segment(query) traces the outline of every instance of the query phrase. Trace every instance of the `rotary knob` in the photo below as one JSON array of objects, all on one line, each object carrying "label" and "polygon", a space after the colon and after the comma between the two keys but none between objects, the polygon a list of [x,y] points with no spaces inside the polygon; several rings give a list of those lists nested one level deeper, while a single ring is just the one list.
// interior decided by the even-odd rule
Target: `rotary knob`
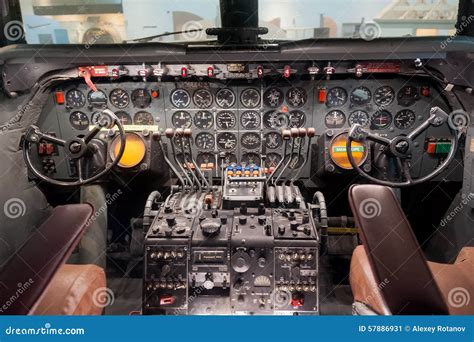
[{"label": "rotary knob", "polygon": [[242,251],[238,251],[232,256],[231,261],[232,268],[237,272],[242,273],[246,272],[250,267],[250,257],[247,252]]},{"label": "rotary knob", "polygon": [[239,224],[244,225],[247,223],[247,217],[243,216],[240,216],[239,219]]}]

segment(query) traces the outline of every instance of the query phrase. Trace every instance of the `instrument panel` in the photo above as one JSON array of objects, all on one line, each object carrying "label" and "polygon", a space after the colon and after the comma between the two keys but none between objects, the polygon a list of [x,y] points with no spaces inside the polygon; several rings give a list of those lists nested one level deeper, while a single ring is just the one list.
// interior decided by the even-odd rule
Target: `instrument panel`
[{"label": "instrument panel", "polygon": [[[90,125],[96,123],[101,109],[108,108],[114,111],[124,125],[157,125],[162,131],[168,127],[179,128],[191,128],[193,132],[192,148],[195,153],[198,165],[205,163],[220,164],[219,156],[223,158],[225,163],[244,162],[262,165],[262,155],[266,155],[265,166],[274,168],[283,158],[284,141],[280,133],[282,128],[314,127],[318,136],[329,130],[344,131],[357,122],[377,134],[389,137],[408,133],[426,118],[431,107],[437,105],[444,106],[437,93],[429,84],[407,80],[403,78],[383,79],[349,79],[341,80],[297,81],[280,81],[272,83],[263,80],[254,82],[234,81],[226,84],[218,82],[128,82],[96,84],[98,90],[94,92],[84,84],[70,84],[65,87],[54,89],[53,93],[61,92],[65,94],[63,103],[54,103],[62,137],[72,137],[87,131]],[[300,155],[293,153],[288,172],[303,164],[305,156],[303,147]],[[311,163],[307,162],[301,177],[309,177]]]}]

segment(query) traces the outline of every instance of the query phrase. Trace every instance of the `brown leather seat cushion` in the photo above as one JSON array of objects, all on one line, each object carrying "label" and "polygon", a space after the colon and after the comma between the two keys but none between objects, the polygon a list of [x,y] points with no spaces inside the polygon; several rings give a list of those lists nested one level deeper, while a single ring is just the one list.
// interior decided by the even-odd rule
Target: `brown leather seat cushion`
[{"label": "brown leather seat cushion", "polygon": [[99,315],[103,312],[103,307],[100,302],[100,295],[104,293],[106,282],[106,278],[103,269],[95,265],[76,265],[64,264],[59,270],[54,277],[32,313],[34,315]]},{"label": "brown leather seat cushion", "polygon": [[[454,264],[441,264],[432,262],[428,262],[429,267],[449,309],[450,314],[457,315],[470,315],[474,314],[474,295],[474,279],[473,275],[474,263],[474,247],[464,247],[459,254]],[[379,285],[376,281],[365,250],[363,246],[359,246],[354,250],[351,262],[350,275],[350,282],[355,301],[363,303],[371,308],[377,313],[386,315],[391,314],[384,301],[380,291],[380,286],[390,286],[390,283],[384,284],[383,279]]]}]

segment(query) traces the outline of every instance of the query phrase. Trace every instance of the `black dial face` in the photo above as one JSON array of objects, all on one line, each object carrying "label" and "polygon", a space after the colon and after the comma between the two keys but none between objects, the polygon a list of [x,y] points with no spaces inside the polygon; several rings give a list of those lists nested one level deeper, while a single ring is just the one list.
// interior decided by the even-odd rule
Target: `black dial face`
[{"label": "black dial face", "polygon": [[202,166],[203,164],[207,164],[211,163],[215,164],[215,155],[211,153],[207,152],[202,152],[204,153],[199,153],[197,156],[196,161],[198,165],[198,166]]},{"label": "black dial face", "polygon": [[287,114],[273,110],[265,113],[263,117],[263,122],[265,127],[267,128],[274,129],[285,128],[289,126],[289,119]]},{"label": "black dial face", "polygon": [[110,101],[115,107],[120,108],[124,108],[128,106],[130,101],[130,97],[126,90],[120,88],[116,88],[111,91],[109,95],[110,99]]},{"label": "black dial face", "polygon": [[259,134],[254,132],[246,132],[248,133],[244,133],[241,137],[241,143],[244,148],[249,149],[255,149],[260,148],[261,143],[261,139]]},{"label": "black dial face", "polygon": [[84,94],[79,90],[77,89],[70,89],[66,94],[66,101],[67,105],[73,108],[80,108],[84,106],[86,101]]},{"label": "black dial face", "polygon": [[[112,120],[110,116],[108,115],[103,115],[101,111],[96,111],[98,112],[94,112],[91,116],[91,120],[90,121],[92,125],[105,126],[103,127],[108,126]],[[115,113],[116,115],[118,114],[116,113]]]},{"label": "black dial face", "polygon": [[173,90],[170,95],[171,103],[177,108],[185,108],[189,106],[191,98],[189,93],[187,90],[178,88]]},{"label": "black dial face", "polygon": [[338,128],[343,127],[346,121],[346,117],[344,113],[342,111],[338,110],[333,110],[329,112],[328,112],[325,117],[325,124],[327,128]]},{"label": "black dial face", "polygon": [[232,107],[234,104],[236,99],[235,95],[233,91],[227,88],[224,88],[219,90],[216,94],[216,102],[218,106],[222,108],[227,108],[225,109]]},{"label": "black dial face", "polygon": [[273,87],[266,90],[263,96],[263,100],[265,105],[269,107],[274,108],[281,106],[284,100],[284,94],[282,90],[276,87]]},{"label": "black dial face", "polygon": [[256,129],[260,127],[260,115],[258,112],[254,111],[246,111],[242,113],[240,118],[240,122],[243,128],[248,129]]},{"label": "black dial face", "polygon": [[102,91],[100,90],[96,90],[98,91],[90,91],[88,94],[88,100],[89,104],[96,108],[102,108],[106,107],[107,103],[107,98],[106,94]]},{"label": "black dial face", "polygon": [[194,92],[193,97],[193,101],[197,108],[209,108],[212,104],[213,98],[211,92],[207,89],[199,89]]},{"label": "black dial face", "polygon": [[360,86],[352,90],[350,97],[351,103],[355,105],[364,105],[370,102],[371,98],[371,94],[370,90],[366,87],[362,86]]},{"label": "black dial face", "polygon": [[217,145],[219,149],[226,150],[233,150],[236,148],[237,144],[237,138],[235,134],[230,132],[222,132],[217,135]]},{"label": "black dial face", "polygon": [[122,124],[123,125],[130,125],[132,124],[132,120],[131,116],[127,113],[123,111],[117,111],[115,113],[117,117]]},{"label": "black dial face", "polygon": [[289,125],[287,125],[291,128],[299,128],[304,126],[305,122],[305,115],[302,111],[298,110],[294,110],[289,113]]},{"label": "black dial face", "polygon": [[194,123],[197,128],[204,129],[209,129],[213,127],[214,123],[214,117],[212,113],[208,111],[199,111],[195,113],[194,118]]},{"label": "black dial face", "polygon": [[400,90],[397,95],[397,99],[399,104],[407,107],[413,105],[419,98],[418,90],[416,87],[412,86],[406,86],[401,89]]},{"label": "black dial face", "polygon": [[78,130],[84,130],[88,128],[89,124],[89,120],[86,114],[82,112],[78,111],[75,111],[70,114],[69,120],[72,127]]},{"label": "black dial face", "polygon": [[151,96],[148,91],[147,89],[141,88],[140,89],[136,89],[132,92],[131,97],[132,102],[135,107],[141,108],[145,108],[149,106],[151,102]]},{"label": "black dial face", "polygon": [[153,116],[149,112],[141,111],[142,112],[137,112],[134,116],[133,121],[135,125],[152,125],[154,124],[154,120]]},{"label": "black dial face", "polygon": [[410,110],[406,109],[400,111],[396,114],[394,118],[394,122],[395,126],[399,129],[406,129],[410,128],[414,125],[416,118],[416,116],[414,112]]},{"label": "black dial face", "polygon": [[259,106],[261,101],[260,94],[260,93],[257,89],[251,88],[246,88],[241,94],[240,98],[242,105],[246,108],[255,108]]},{"label": "black dial face", "polygon": [[188,112],[184,111],[176,111],[172,116],[172,123],[174,127],[179,128],[190,128],[192,125],[192,118],[190,114]]},{"label": "black dial face", "polygon": [[371,128],[374,129],[384,129],[390,126],[390,125],[392,121],[392,116],[388,111],[384,110],[380,110],[373,114],[371,121]]},{"label": "black dial face", "polygon": [[281,161],[282,157],[280,154],[276,153],[268,153],[266,158],[265,163],[266,167],[271,168],[275,168],[278,164]]},{"label": "black dial face", "polygon": [[196,147],[202,150],[210,150],[214,149],[215,142],[214,135],[210,133],[206,132],[202,132],[202,133],[197,134],[195,139]]},{"label": "black dial face", "polygon": [[231,153],[226,153],[223,159],[224,164],[228,165],[232,164],[236,164],[237,162],[237,158],[235,154]]},{"label": "black dial face", "polygon": [[252,152],[246,152],[248,153],[244,153],[242,156],[241,162],[246,164],[249,165],[258,165],[258,167],[261,163],[260,162],[260,155],[256,153]]},{"label": "black dial face", "polygon": [[351,126],[355,124],[359,124],[364,127],[366,127],[368,125],[369,121],[369,116],[367,113],[367,112],[361,110],[357,110],[353,112],[352,112],[349,117],[348,120],[349,125]]},{"label": "black dial face", "polygon": [[308,96],[307,95],[306,90],[300,87],[294,87],[289,89],[286,95],[286,98],[289,105],[295,107],[300,107],[304,105],[307,101]]},{"label": "black dial face", "polygon": [[[186,150],[184,151],[189,151],[190,147],[190,141],[192,144],[192,141],[186,137],[187,138],[185,138],[181,136],[174,136],[173,139],[174,139],[174,143],[177,149],[181,151]],[[189,153],[186,153],[186,158],[187,156],[188,160],[191,160]]]},{"label": "black dial face", "polygon": [[270,132],[264,135],[264,143],[266,147],[270,149],[274,149],[279,148],[282,144],[283,140],[281,134],[277,132]]},{"label": "black dial face", "polygon": [[382,106],[386,106],[392,103],[395,97],[395,93],[393,89],[389,86],[384,86],[377,88],[374,93],[374,101],[377,105]]},{"label": "black dial face", "polygon": [[346,102],[348,97],[347,93],[343,88],[339,87],[336,87],[329,90],[326,97],[326,105],[329,107],[335,107],[344,105]]},{"label": "black dial face", "polygon": [[216,124],[218,128],[223,129],[231,129],[235,127],[236,123],[236,118],[234,113],[229,111],[222,111],[216,114]]}]

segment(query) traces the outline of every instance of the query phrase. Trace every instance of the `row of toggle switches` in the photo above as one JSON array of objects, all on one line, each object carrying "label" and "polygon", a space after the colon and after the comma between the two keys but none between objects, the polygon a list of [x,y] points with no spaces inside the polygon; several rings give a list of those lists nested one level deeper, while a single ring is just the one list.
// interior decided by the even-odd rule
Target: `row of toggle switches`
[{"label": "row of toggle switches", "polygon": [[154,260],[158,260],[162,259],[164,260],[177,259],[181,259],[186,254],[182,251],[178,250],[179,251],[166,251],[164,252],[160,251],[156,252],[152,252],[150,255],[150,259]]}]

